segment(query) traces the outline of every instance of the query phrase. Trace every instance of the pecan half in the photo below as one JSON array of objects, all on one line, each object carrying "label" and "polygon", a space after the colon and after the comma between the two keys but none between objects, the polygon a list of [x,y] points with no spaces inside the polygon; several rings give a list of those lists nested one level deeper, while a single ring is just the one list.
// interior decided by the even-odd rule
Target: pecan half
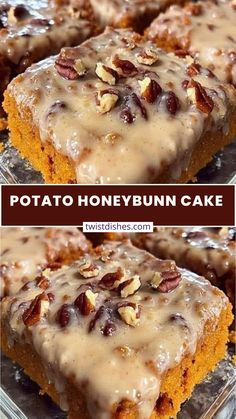
[{"label": "pecan half", "polygon": [[87,316],[88,315],[95,310],[96,300],[98,294],[93,293],[92,291],[88,289],[87,291],[81,293],[77,298],[74,303],[74,305],[78,308],[80,312],[83,316]]},{"label": "pecan half", "polygon": [[96,67],[95,71],[98,77],[104,82],[109,84],[110,85],[115,85],[118,79],[118,73],[113,69],[107,66],[100,62],[98,62],[96,66]]},{"label": "pecan half", "polygon": [[181,280],[181,274],[177,268],[175,262],[171,261],[165,261],[163,264],[163,271],[159,272],[155,272],[153,276],[150,281],[150,286],[151,284],[152,288],[160,292],[166,293],[171,291],[176,288],[179,284]]},{"label": "pecan half", "polygon": [[101,288],[106,290],[117,289],[121,282],[123,275],[124,277],[124,273],[119,267],[118,270],[116,272],[110,273],[105,274],[101,279],[98,284],[100,287]]},{"label": "pecan half", "polygon": [[99,266],[94,264],[91,261],[87,260],[89,261],[85,261],[79,266],[78,270],[81,276],[82,276],[85,278],[90,278],[98,276],[99,272],[100,272],[100,268]]},{"label": "pecan half", "polygon": [[126,298],[134,294],[138,291],[141,286],[141,283],[140,278],[138,275],[134,275],[133,277],[123,282],[119,286],[119,290],[122,298]]},{"label": "pecan half", "polygon": [[68,80],[74,80],[80,77],[79,76],[79,75],[75,69],[74,66],[75,61],[73,59],[67,58],[61,58],[60,56],[56,59],[55,63],[55,67],[59,75]]},{"label": "pecan half", "polygon": [[214,103],[212,99],[208,96],[206,91],[201,84],[192,79],[189,83],[188,87],[187,88],[187,95],[192,103],[198,108],[201,112],[209,114],[213,110],[214,106]]},{"label": "pecan half", "polygon": [[159,95],[161,94],[162,90],[161,86],[154,80],[150,79],[150,77],[145,77],[143,80],[139,81],[141,96],[149,103],[154,103]]},{"label": "pecan half", "polygon": [[127,60],[120,59],[118,56],[115,56],[113,60],[113,65],[114,63],[115,67],[119,69],[122,75],[122,76],[126,77],[136,75],[138,70],[137,69],[133,63]]},{"label": "pecan half", "polygon": [[148,65],[150,66],[156,62],[158,62],[157,61],[159,57],[156,51],[151,48],[144,48],[137,56],[137,61],[141,64]]},{"label": "pecan half", "polygon": [[135,303],[128,302],[124,303],[118,307],[118,312],[122,320],[128,325],[133,327],[137,326],[140,322],[140,312],[141,310],[140,305],[139,305]]},{"label": "pecan half", "polygon": [[164,272],[161,273],[162,279],[163,279],[161,283],[157,289],[158,291],[163,293],[167,293],[175,289],[179,284],[181,280],[181,276],[180,272],[176,269],[177,270],[171,270]]},{"label": "pecan half", "polygon": [[22,317],[24,324],[28,326],[31,326],[39,322],[41,318],[45,316],[47,314],[49,307],[49,300],[47,295],[43,292],[42,294],[37,295],[30,305],[29,308],[24,311]]}]

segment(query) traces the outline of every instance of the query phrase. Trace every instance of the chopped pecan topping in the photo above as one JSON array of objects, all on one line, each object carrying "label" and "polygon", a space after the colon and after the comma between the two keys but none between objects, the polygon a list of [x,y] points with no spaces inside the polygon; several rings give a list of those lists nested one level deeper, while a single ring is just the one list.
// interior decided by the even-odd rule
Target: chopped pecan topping
[{"label": "chopped pecan topping", "polygon": [[78,78],[80,76],[79,75],[75,69],[74,66],[75,61],[73,59],[67,58],[61,58],[60,56],[56,59],[55,63],[55,67],[59,75],[66,79],[70,80],[74,80]]},{"label": "chopped pecan topping", "polygon": [[158,291],[163,293],[167,293],[175,289],[179,284],[181,280],[181,276],[180,272],[176,269],[171,270],[167,271],[161,273],[163,280],[157,289]]},{"label": "chopped pecan topping", "polygon": [[156,51],[150,48],[147,48],[143,50],[137,55],[137,61],[141,64],[147,65],[151,66],[153,64],[157,61],[159,57]]},{"label": "chopped pecan topping", "polygon": [[109,289],[107,290],[115,289],[119,286],[124,275],[124,272],[119,268],[116,272],[110,273],[105,274],[101,279],[99,282],[99,286],[103,289]]},{"label": "chopped pecan topping", "polygon": [[162,89],[160,85],[154,80],[150,79],[150,77],[146,77],[141,81],[139,81],[141,96],[149,103],[154,103],[155,101],[162,91]]},{"label": "chopped pecan topping", "polygon": [[154,289],[158,289],[159,286],[163,280],[163,279],[160,272],[155,272],[152,279],[151,278],[150,284]]},{"label": "chopped pecan topping", "polygon": [[37,26],[41,26],[43,27],[48,26],[48,28],[51,24],[49,20],[48,19],[38,18],[34,18],[31,20],[31,24]]},{"label": "chopped pecan topping", "polygon": [[113,69],[107,66],[100,62],[98,62],[96,66],[96,70],[95,71],[98,77],[104,82],[109,84],[110,85],[115,85],[118,79],[118,73]]},{"label": "chopped pecan topping", "polygon": [[111,308],[103,306],[101,306],[91,321],[89,325],[89,332],[91,332],[97,327],[104,336],[109,337],[107,336],[112,336],[116,330],[116,326],[114,322],[112,317],[113,313]]},{"label": "chopped pecan topping", "polygon": [[191,77],[192,77],[200,73],[200,70],[201,66],[197,63],[193,62],[192,64],[187,67],[187,75]]},{"label": "chopped pecan topping", "polygon": [[127,60],[120,59],[118,56],[115,56],[113,60],[113,63],[117,69],[118,68],[121,72],[122,76],[126,77],[135,75],[136,73],[137,75],[137,69],[133,63]]},{"label": "chopped pecan topping", "polygon": [[8,12],[7,19],[8,17],[8,22],[9,24],[13,24],[17,23],[17,19],[15,15],[15,9],[12,5],[12,8],[11,6]]},{"label": "chopped pecan topping", "polygon": [[137,326],[140,322],[140,310],[141,310],[139,305],[135,303],[127,302],[118,307],[118,312],[122,320],[128,325],[133,327]]},{"label": "chopped pecan topping", "polygon": [[133,123],[135,118],[131,111],[128,107],[123,108],[120,114],[120,118],[124,121],[122,122],[127,123],[129,124]]},{"label": "chopped pecan topping", "polygon": [[198,230],[200,231],[195,231],[189,232],[186,236],[186,240],[191,240],[198,239],[200,240],[206,238],[207,236],[206,232],[204,231]]},{"label": "chopped pecan topping", "polygon": [[155,272],[153,276],[150,281],[150,286],[151,284],[152,288],[160,292],[166,293],[171,291],[175,289],[179,284],[181,280],[181,274],[178,270],[174,261],[165,261],[164,264],[164,270],[161,272]]},{"label": "chopped pecan topping", "polygon": [[82,315],[85,316],[89,315],[89,314],[95,310],[96,300],[98,294],[93,293],[92,291],[88,289],[88,290],[80,294],[75,301],[74,304],[79,310]]},{"label": "chopped pecan topping", "polygon": [[175,55],[179,56],[177,57],[186,58],[184,57],[188,56],[188,51],[184,49],[179,49],[175,51]]},{"label": "chopped pecan topping", "polygon": [[73,66],[76,71],[77,72],[79,76],[83,76],[86,72],[86,68],[84,64],[81,59],[76,59]]},{"label": "chopped pecan topping", "polygon": [[141,283],[140,278],[138,275],[134,275],[131,279],[125,281],[120,284],[119,289],[120,293],[122,298],[126,298],[136,293],[141,286]]},{"label": "chopped pecan topping", "polygon": [[136,115],[135,110],[139,110],[141,114],[142,117],[147,120],[148,118],[147,111],[145,107],[139,98],[136,94],[137,93],[132,93],[132,94],[125,96],[120,115],[120,117],[124,122],[129,124],[133,122],[136,118]]},{"label": "chopped pecan topping", "polygon": [[107,337],[110,336],[112,336],[116,330],[116,326],[114,322],[108,320],[105,325],[102,329],[102,334]]},{"label": "chopped pecan topping", "polygon": [[84,262],[79,266],[78,270],[81,276],[82,276],[85,278],[90,278],[98,276],[100,269],[100,267],[99,266],[94,264],[90,261],[89,260]]},{"label": "chopped pecan topping", "polygon": [[132,93],[131,96],[131,98],[133,102],[136,106],[137,107],[138,107],[141,113],[141,116],[145,119],[147,120],[148,119],[147,114],[146,108],[145,107],[142,103],[138,96],[134,93]]},{"label": "chopped pecan topping", "polygon": [[48,278],[47,278],[43,275],[39,276],[41,277],[36,278],[36,283],[38,287],[43,289],[46,290],[49,286],[49,282]]},{"label": "chopped pecan topping", "polygon": [[49,300],[47,295],[43,292],[42,294],[37,295],[31,303],[28,309],[25,310],[22,316],[23,321],[25,325],[30,326],[31,326],[39,322],[41,318],[45,316],[47,314],[49,307]]},{"label": "chopped pecan topping", "polygon": [[[7,19],[8,17],[8,23],[13,24],[14,24],[23,19],[24,19],[29,16],[29,12],[25,6],[23,5],[25,4],[18,4],[20,5],[13,6],[8,8],[8,11],[6,8],[5,12],[8,12]],[[0,12],[1,14],[1,9]]]},{"label": "chopped pecan topping", "polygon": [[169,113],[173,115],[175,115],[179,109],[180,107],[179,99],[178,98],[174,92],[170,91],[166,92],[166,107]]},{"label": "chopped pecan topping", "polygon": [[71,316],[70,306],[67,304],[63,304],[59,310],[58,310],[56,318],[57,318],[57,321],[61,327],[62,328],[66,327],[69,323]]},{"label": "chopped pecan topping", "polygon": [[187,94],[190,100],[201,112],[209,114],[213,110],[214,106],[214,103],[212,99],[207,95],[206,91],[201,84],[192,79],[189,84],[187,88]]},{"label": "chopped pecan topping", "polygon": [[115,93],[112,93],[104,91],[101,91],[97,93],[97,108],[99,112],[103,114],[108,112],[115,107],[116,104],[119,98],[119,95]]},{"label": "chopped pecan topping", "polygon": [[195,3],[190,3],[185,7],[186,11],[190,13],[190,14],[194,16],[198,16],[202,14],[202,5],[198,3],[199,4]]}]

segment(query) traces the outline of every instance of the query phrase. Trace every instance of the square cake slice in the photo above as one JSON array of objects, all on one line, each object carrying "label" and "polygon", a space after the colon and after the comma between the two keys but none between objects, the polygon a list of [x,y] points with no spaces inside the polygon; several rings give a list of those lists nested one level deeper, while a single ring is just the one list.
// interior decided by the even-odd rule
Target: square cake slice
[{"label": "square cake slice", "polygon": [[15,297],[7,297],[2,300],[2,347],[5,354],[21,365],[29,376],[41,386],[43,392],[48,393],[56,403],[63,403],[70,419],[99,419],[103,418],[124,419],[162,419],[176,416],[182,403],[190,396],[193,389],[224,356],[228,337],[228,325],[232,322],[231,305],[223,292],[213,286],[206,280],[186,270],[179,269],[173,261],[161,261],[145,251],[134,247],[129,241],[119,242],[108,242],[63,270],[53,273],[43,290],[34,282],[26,289],[21,290]]},{"label": "square cake slice", "polygon": [[90,0],[94,13],[103,28],[108,25],[120,28],[133,28],[137,31],[140,32],[151,23],[151,22],[159,13],[167,8],[170,4],[175,3],[183,4],[184,0]]},{"label": "square cake slice", "polygon": [[195,227],[186,227],[182,228],[176,227],[171,228],[167,227],[159,227],[154,233],[142,234],[142,233],[133,235],[132,240],[136,245],[163,259],[174,259],[177,265],[190,270],[205,277],[214,285],[222,289],[227,295],[234,306],[235,300],[236,262],[236,251],[235,230],[223,228],[217,232],[202,230]]},{"label": "square cake slice", "polygon": [[88,40],[78,47],[63,49],[58,57],[48,59],[31,67],[11,82],[6,92],[4,106],[8,114],[11,142],[32,164],[35,168],[43,173],[46,183],[154,183],[185,182],[193,178],[200,168],[204,167],[216,152],[232,140],[236,132],[236,92],[233,86],[221,83],[211,72],[194,63],[191,57],[183,60],[172,53],[166,53],[136,33],[123,29],[116,30],[109,28],[102,34]]},{"label": "square cake slice", "polygon": [[91,244],[85,237],[76,227],[47,228],[27,227],[23,228],[6,227],[2,227],[0,231],[1,235],[1,260],[0,267],[1,271],[0,286],[0,298],[6,295],[15,295],[22,286],[29,281],[33,280],[38,275],[47,268],[58,269],[63,264],[71,262],[91,249]]},{"label": "square cake slice", "polygon": [[0,3],[0,118],[3,113],[1,109],[1,103],[3,99],[3,93],[9,82],[13,77],[22,72],[33,63],[51,55],[58,53],[63,46],[72,46],[77,45],[86,39],[94,33],[94,23],[92,23],[92,15],[91,8],[85,5],[85,0],[41,0],[35,1],[7,0]]},{"label": "square cake slice", "polygon": [[189,54],[197,60],[202,65],[210,69],[221,81],[225,81],[231,83],[236,87],[236,4],[235,0],[206,0],[187,4],[183,9],[177,5],[172,6],[164,13],[159,15],[152,23],[146,32],[147,37],[155,42],[160,46],[169,51],[174,51],[180,55]]}]

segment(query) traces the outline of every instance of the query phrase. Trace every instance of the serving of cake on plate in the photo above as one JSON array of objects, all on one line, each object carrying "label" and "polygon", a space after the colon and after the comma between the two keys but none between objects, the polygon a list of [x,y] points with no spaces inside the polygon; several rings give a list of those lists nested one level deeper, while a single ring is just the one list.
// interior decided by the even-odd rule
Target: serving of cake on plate
[{"label": "serving of cake on plate", "polygon": [[164,13],[159,15],[152,23],[146,32],[147,37],[155,42],[160,46],[169,51],[174,51],[182,56],[189,54],[197,60],[202,65],[213,71],[220,80],[232,83],[236,88],[236,4],[235,0],[207,0],[194,3],[188,3],[183,9],[177,5],[172,6]]},{"label": "serving of cake on plate", "polygon": [[70,419],[81,418],[163,419],[176,416],[182,404],[191,394],[195,385],[201,381],[224,356],[228,337],[228,325],[232,322],[231,306],[225,294],[205,279],[185,270],[179,269],[173,261],[161,261],[145,251],[134,247],[129,241],[119,242],[108,242],[95,250],[93,254],[86,255],[61,271],[52,273],[42,288],[34,281],[13,297],[5,297],[2,301],[2,348],[6,355],[21,365],[29,376],[40,385],[43,393],[48,393],[56,403],[61,404],[68,413]]},{"label": "serving of cake on plate", "polygon": [[32,165],[43,174],[45,181],[49,183],[151,183],[186,182],[194,178],[197,172],[209,162],[214,154],[233,139],[236,132],[236,92],[233,86],[221,82],[208,70],[195,63],[191,57],[184,59],[163,51],[137,34],[129,30],[108,28],[104,33],[86,41],[78,47],[62,49],[59,56],[46,59],[40,63],[32,66],[10,83],[5,94],[4,106],[8,116],[11,142]]},{"label": "serving of cake on plate", "polygon": [[38,275],[47,268],[58,269],[64,264],[71,262],[91,249],[91,244],[79,230],[75,227],[48,228],[26,227],[1,227],[1,251],[0,274],[0,298],[7,295],[15,295],[20,288],[29,281],[33,280]]},{"label": "serving of cake on plate", "polygon": [[58,53],[63,46],[70,46],[77,45],[86,39],[94,33],[95,28],[92,22],[92,15],[91,8],[85,0],[67,0],[63,1],[59,0],[27,0],[23,2],[20,0],[8,0],[6,1],[1,1],[0,8],[0,117],[4,115],[1,106],[3,98],[3,93],[9,82],[13,77],[22,72],[33,63],[39,61],[48,56]]}]

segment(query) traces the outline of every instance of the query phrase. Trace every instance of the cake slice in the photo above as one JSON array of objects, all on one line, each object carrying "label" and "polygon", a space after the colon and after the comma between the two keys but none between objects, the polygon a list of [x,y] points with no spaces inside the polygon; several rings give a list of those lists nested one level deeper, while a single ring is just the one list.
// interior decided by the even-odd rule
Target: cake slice
[{"label": "cake slice", "polygon": [[79,257],[91,249],[91,244],[85,237],[76,227],[47,228],[27,227],[23,228],[5,227],[1,227],[1,255],[0,270],[1,274],[0,283],[0,298],[6,295],[15,295],[22,286],[29,281],[32,280],[46,268],[56,269],[60,267],[64,264],[72,261]]},{"label": "cake slice", "polygon": [[231,83],[236,87],[236,4],[235,0],[209,0],[188,3],[183,9],[177,5],[170,7],[165,13],[161,14],[155,19],[147,30],[146,36],[160,46],[169,51],[173,51],[182,56],[189,54],[197,60],[202,65],[213,71],[220,80]]},{"label": "cake slice", "polygon": [[47,183],[150,183],[187,182],[210,160],[215,153],[232,140],[236,132],[236,91],[232,86],[221,83],[209,71],[194,63],[190,57],[183,59],[165,52],[135,33],[124,29],[116,30],[109,28],[102,34],[88,40],[78,47],[63,49],[58,57],[48,59],[27,69],[25,73],[14,79],[10,84],[6,92],[4,106],[8,114],[11,142],[32,164],[36,169],[41,171]]},{"label": "cake slice", "polygon": [[224,356],[228,337],[228,325],[232,322],[231,305],[224,293],[204,279],[186,270],[180,270],[173,261],[161,261],[150,254],[131,245],[129,241],[119,242],[107,242],[92,253],[81,258],[63,270],[51,274],[43,289],[34,281],[13,297],[7,297],[2,300],[2,348],[6,355],[22,366],[27,374],[48,394],[67,411],[69,419],[99,419],[103,418],[124,419],[162,419],[176,416],[182,403],[190,396],[193,389]]},{"label": "cake slice", "polygon": [[120,28],[133,28],[140,33],[159,13],[167,8],[170,4],[174,3],[183,4],[184,0],[90,0],[95,15],[103,28],[108,25]]},{"label": "cake slice", "polygon": [[42,0],[34,1],[8,0],[0,3],[0,119],[3,115],[3,111],[1,105],[3,98],[3,93],[9,82],[13,77],[22,72],[33,63],[51,55],[58,53],[63,46],[70,46],[77,45],[93,34],[95,29],[92,19],[92,12],[86,1],[82,0]]},{"label": "cake slice", "polygon": [[212,284],[217,286],[223,290],[229,298],[233,305],[235,301],[236,262],[236,251],[235,230],[223,228],[216,233],[209,230],[202,230],[195,227],[173,228],[164,227],[162,228],[157,228],[154,233],[140,234],[133,235],[133,242],[138,246],[147,250],[156,256],[165,259],[174,259],[177,264],[182,268],[186,268],[208,279]]}]

